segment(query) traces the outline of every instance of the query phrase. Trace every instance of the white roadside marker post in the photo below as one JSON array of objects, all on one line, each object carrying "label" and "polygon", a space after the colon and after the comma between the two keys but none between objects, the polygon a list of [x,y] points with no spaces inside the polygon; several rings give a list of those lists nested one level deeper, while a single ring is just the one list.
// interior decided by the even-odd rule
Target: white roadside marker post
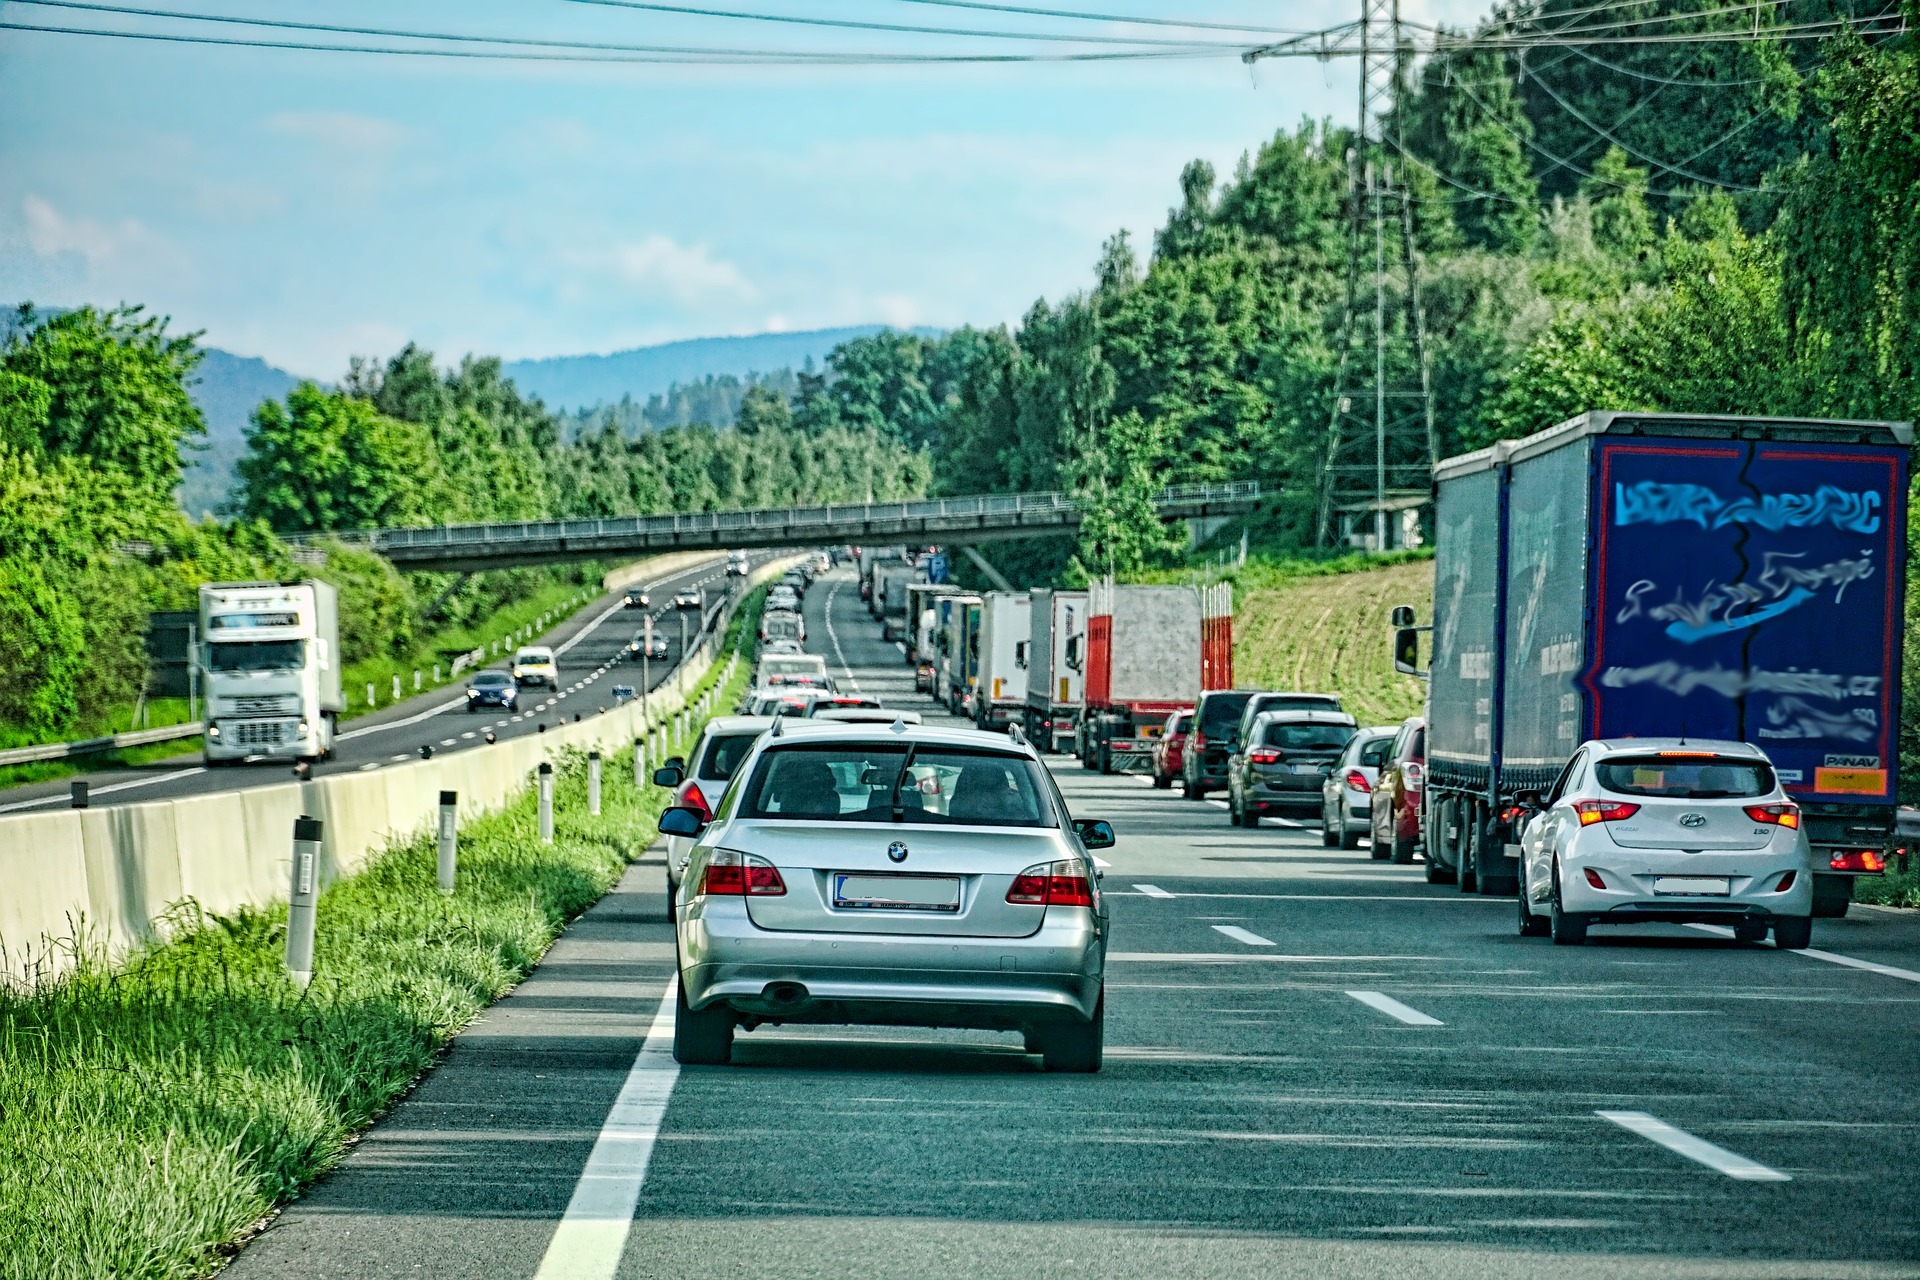
[{"label": "white roadside marker post", "polygon": [[588,753],[588,813],[592,816],[600,816],[601,810],[602,756],[598,750]]},{"label": "white roadside marker post", "polygon": [[554,839],[553,786],[553,770],[550,763],[542,762],[538,769],[538,818],[540,843],[551,845]]},{"label": "white roadside marker post", "polygon": [[438,885],[442,895],[450,895],[455,891],[457,862],[457,791],[441,790],[439,796],[437,863]]},{"label": "white roadside marker post", "polygon": [[634,785],[638,788],[644,786],[645,772],[645,743],[644,738],[637,736],[634,740],[634,758],[633,775]]},{"label": "white roadside marker post", "polygon": [[293,983],[304,992],[312,978],[317,899],[319,887],[319,865],[323,827],[321,819],[303,815],[295,821],[285,964]]}]

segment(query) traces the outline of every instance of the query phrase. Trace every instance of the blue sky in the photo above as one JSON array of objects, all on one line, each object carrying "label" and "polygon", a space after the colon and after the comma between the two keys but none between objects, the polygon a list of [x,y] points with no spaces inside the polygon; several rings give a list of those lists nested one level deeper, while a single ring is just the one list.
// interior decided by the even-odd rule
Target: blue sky
[{"label": "blue sky", "polygon": [[[450,360],[469,350],[521,357],[601,351],[681,338],[870,322],[943,325],[1013,321],[1037,297],[1084,287],[1101,239],[1126,226],[1144,247],[1175,197],[1179,166],[1198,155],[1228,173],[1239,154],[1306,115],[1353,116],[1352,65],[1268,61],[1252,73],[1235,59],[1008,67],[570,67],[182,46],[0,30],[0,300],[143,302],[219,345],[314,377],[337,377],[350,354],[384,355],[415,338]],[[789,49],[1005,49],[1008,45],[693,18],[554,0],[266,4],[256,0],[175,0],[195,12],[547,38]],[[714,7],[904,23],[1138,35],[1138,28],[1052,23],[888,0],[717,0]],[[1358,1],[1116,0],[1058,7],[1310,28],[1357,17]],[[179,30],[181,25],[1,2],[0,21]],[[1464,22],[1485,7],[1460,0],[1408,0],[1408,16]],[[1223,34],[1168,32],[1181,38],[1239,40]]]}]

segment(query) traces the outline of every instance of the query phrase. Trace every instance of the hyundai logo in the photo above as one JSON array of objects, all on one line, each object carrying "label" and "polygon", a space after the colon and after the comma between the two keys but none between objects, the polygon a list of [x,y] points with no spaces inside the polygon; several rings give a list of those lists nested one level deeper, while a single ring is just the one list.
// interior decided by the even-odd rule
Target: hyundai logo
[{"label": "hyundai logo", "polygon": [[1689,828],[1698,828],[1706,825],[1708,820],[1705,815],[1697,813],[1688,813],[1683,815],[1678,819],[1679,825]]},{"label": "hyundai logo", "polygon": [[889,859],[897,863],[902,862],[908,857],[909,851],[908,846],[903,842],[896,840],[889,845],[887,852]]}]

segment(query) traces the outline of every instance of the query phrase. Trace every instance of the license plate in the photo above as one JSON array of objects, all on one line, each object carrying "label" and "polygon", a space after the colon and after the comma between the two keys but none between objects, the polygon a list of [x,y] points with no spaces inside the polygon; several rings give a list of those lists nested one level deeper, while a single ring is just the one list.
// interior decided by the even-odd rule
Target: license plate
[{"label": "license plate", "polygon": [[836,873],[834,879],[834,907],[842,909],[876,909],[956,912],[959,907],[959,881],[957,877],[876,875],[869,874]]},{"label": "license plate", "polygon": [[1730,895],[1730,877],[1720,877],[1654,876],[1653,881],[1653,891],[1657,895],[1726,896]]},{"label": "license plate", "polygon": [[1330,771],[1330,767],[1316,764],[1295,764],[1290,766],[1293,773],[1297,775],[1324,775]]}]

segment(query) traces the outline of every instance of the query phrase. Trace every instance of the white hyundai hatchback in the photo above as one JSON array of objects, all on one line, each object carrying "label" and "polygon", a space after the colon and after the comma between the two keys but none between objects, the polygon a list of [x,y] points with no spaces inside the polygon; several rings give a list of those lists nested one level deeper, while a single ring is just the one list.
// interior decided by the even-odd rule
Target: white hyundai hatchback
[{"label": "white hyundai hatchback", "polygon": [[1522,863],[1518,926],[1523,936],[1551,935],[1557,944],[1580,945],[1590,925],[1656,922],[1712,922],[1730,926],[1739,940],[1757,943],[1772,930],[1776,947],[1802,949],[1811,941],[1812,861],[1798,806],[1786,796],[1765,753],[1743,742],[1648,739],[1590,740],[1576,752],[1550,791],[1542,795],[1522,793],[1521,804],[1531,811],[1521,831]]}]

